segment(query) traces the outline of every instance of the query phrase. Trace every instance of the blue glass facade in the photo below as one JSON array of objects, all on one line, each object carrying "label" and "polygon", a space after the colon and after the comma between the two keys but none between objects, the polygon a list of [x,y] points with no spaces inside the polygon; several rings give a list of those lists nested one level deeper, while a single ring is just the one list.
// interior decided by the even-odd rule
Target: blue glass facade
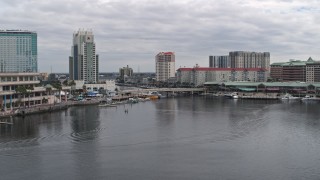
[{"label": "blue glass facade", "polygon": [[38,72],[37,59],[37,36],[36,32],[16,30],[8,30],[2,31],[0,29],[0,72]]}]

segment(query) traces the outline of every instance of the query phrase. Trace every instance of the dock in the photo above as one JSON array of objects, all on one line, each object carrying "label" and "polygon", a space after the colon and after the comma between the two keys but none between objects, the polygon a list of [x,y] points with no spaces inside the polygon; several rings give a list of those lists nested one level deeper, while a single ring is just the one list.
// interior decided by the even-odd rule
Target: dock
[{"label": "dock", "polygon": [[243,93],[241,94],[240,92],[239,98],[244,99],[249,99],[264,100],[275,100],[279,99],[279,96],[277,96],[277,93],[253,93],[247,94],[249,93]]}]

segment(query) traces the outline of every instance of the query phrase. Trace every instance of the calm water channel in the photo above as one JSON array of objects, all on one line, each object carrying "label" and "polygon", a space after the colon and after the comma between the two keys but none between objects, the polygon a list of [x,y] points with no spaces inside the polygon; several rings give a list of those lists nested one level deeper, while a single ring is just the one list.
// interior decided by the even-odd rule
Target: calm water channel
[{"label": "calm water channel", "polygon": [[[0,165],[1,179],[138,179],[167,179],[171,180],[184,179],[238,179],[252,180],[259,179],[320,179],[320,132],[319,103],[314,103],[249,100],[237,100],[218,98],[192,97],[178,97],[146,102],[130,105],[120,105],[116,108],[91,106],[81,107],[72,107],[65,111],[28,116],[24,118],[13,118],[14,125],[1,125],[0,140]],[[123,112],[128,108],[128,113]]]}]

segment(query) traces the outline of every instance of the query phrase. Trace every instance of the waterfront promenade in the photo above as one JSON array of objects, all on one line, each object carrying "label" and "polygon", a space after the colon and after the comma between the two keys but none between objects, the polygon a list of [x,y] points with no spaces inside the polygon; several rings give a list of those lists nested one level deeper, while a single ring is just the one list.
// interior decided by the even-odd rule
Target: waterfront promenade
[{"label": "waterfront promenade", "polygon": [[93,99],[85,101],[71,101],[63,102],[55,104],[47,104],[37,105],[22,107],[16,109],[4,111],[0,112],[0,118],[3,117],[7,117],[19,115],[22,116],[26,116],[24,115],[39,113],[56,111],[66,109],[71,106],[79,106],[88,105],[97,104],[100,102],[101,98],[95,98],[97,99]]},{"label": "waterfront promenade", "polygon": [[146,89],[138,88],[136,89],[132,89],[120,91],[121,94],[130,94],[134,95],[144,93],[152,92],[167,93],[182,93],[199,94],[205,92],[206,89],[204,88],[158,88]]}]

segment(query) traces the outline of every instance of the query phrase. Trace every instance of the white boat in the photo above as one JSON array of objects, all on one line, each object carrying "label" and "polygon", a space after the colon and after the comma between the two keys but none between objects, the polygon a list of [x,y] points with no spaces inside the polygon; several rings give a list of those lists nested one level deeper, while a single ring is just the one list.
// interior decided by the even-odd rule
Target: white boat
[{"label": "white boat", "polygon": [[237,92],[233,92],[233,93],[223,95],[227,98],[236,99],[240,98],[239,97]]},{"label": "white boat", "polygon": [[300,100],[305,101],[320,101],[320,98],[317,97],[313,95],[309,96],[311,95],[306,95],[305,97]]},{"label": "white boat", "polygon": [[129,98],[128,101],[130,103],[138,103],[139,101],[139,99],[137,98]]},{"label": "white boat", "polygon": [[233,95],[232,98],[234,99],[238,99],[240,97],[237,95]]},{"label": "white boat", "polygon": [[288,93],[284,95],[281,99],[284,100],[299,100],[302,98],[293,96],[292,95]]}]

